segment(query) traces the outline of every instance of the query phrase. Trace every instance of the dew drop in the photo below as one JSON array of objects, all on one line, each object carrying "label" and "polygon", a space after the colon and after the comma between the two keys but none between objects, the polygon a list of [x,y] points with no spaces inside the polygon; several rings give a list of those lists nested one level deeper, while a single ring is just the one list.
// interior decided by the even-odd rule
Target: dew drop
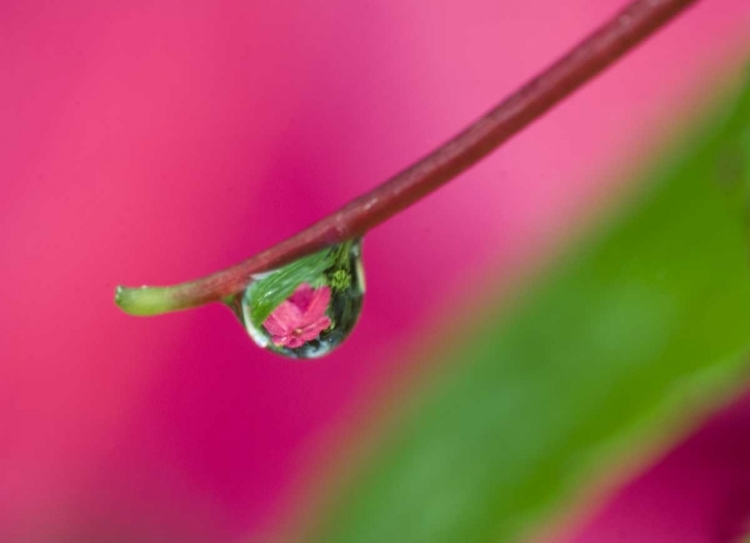
[{"label": "dew drop", "polygon": [[287,357],[301,359],[320,357],[330,352],[343,342],[353,329],[361,311],[364,289],[364,280],[361,258],[361,239],[330,247],[320,252],[300,259],[281,268],[255,276],[253,282],[229,304],[236,312],[253,341],[261,347]]}]

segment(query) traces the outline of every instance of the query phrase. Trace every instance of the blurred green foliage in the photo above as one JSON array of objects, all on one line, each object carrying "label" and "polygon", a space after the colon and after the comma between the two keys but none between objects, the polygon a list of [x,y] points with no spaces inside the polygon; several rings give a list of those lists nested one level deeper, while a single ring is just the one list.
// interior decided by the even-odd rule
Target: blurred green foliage
[{"label": "blurred green foliage", "polygon": [[641,191],[551,267],[513,307],[490,306],[462,328],[466,333],[449,345],[442,345],[432,363],[449,368],[405,402],[371,459],[320,520],[309,540],[324,542],[441,542],[514,541],[568,503],[578,489],[622,455],[673,441],[699,420],[699,414],[726,401],[743,384],[748,364],[744,354],[750,344],[750,278],[746,232],[750,162],[750,85],[711,114],[689,142],[660,162],[640,185]]}]

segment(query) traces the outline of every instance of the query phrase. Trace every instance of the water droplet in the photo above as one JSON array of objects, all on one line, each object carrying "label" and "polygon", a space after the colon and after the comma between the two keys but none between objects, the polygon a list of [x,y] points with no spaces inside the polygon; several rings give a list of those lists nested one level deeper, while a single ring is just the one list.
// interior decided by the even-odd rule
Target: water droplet
[{"label": "water droplet", "polygon": [[305,359],[323,356],[342,343],[356,325],[361,309],[364,290],[364,279],[361,260],[361,240],[356,240],[340,244],[303,258],[276,270],[255,276],[253,282],[230,304],[241,319],[248,333],[255,343],[264,348],[287,357]]}]

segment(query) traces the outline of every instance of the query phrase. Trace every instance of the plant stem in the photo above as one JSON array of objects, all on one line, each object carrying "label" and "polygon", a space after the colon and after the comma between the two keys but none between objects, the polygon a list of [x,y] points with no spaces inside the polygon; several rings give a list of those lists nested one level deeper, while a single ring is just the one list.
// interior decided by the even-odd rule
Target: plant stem
[{"label": "plant stem", "polygon": [[203,278],[169,287],[117,288],[115,301],[124,311],[136,315],[150,315],[189,308],[215,301],[225,301],[243,290],[251,280],[252,274],[273,269],[337,243],[356,238],[410,206],[466,170],[613,63],[696,0],[636,0],[555,63],[464,130],[426,156],[369,192],[353,200],[340,209],[297,234],[239,264]]}]

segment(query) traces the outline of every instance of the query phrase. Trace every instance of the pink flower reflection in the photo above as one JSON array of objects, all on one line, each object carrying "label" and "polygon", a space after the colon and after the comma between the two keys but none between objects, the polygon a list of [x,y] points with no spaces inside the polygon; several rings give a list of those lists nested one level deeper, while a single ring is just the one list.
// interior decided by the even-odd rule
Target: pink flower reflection
[{"label": "pink flower reflection", "polygon": [[331,296],[329,287],[325,286],[315,290],[307,283],[302,283],[291,296],[279,305],[269,316],[265,321],[263,325],[270,334],[275,345],[294,349],[313,339],[317,338],[322,331],[330,326],[331,322],[326,313]]}]

